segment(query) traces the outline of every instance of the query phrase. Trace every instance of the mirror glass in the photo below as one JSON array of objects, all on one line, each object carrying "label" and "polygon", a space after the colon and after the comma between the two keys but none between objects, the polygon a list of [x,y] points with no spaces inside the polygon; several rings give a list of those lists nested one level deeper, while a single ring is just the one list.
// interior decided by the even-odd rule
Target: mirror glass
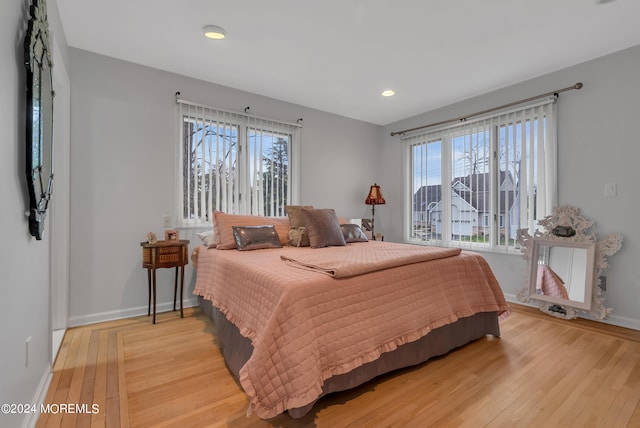
[{"label": "mirror glass", "polygon": [[592,301],[593,277],[595,250],[595,243],[591,242],[582,243],[540,239],[534,239],[532,251],[532,259],[529,286],[529,292],[530,298],[553,303],[561,306],[568,305],[579,309],[590,310]]},{"label": "mirror glass", "polygon": [[27,73],[26,150],[26,173],[30,204],[29,213],[29,227],[31,235],[40,240],[43,236],[46,213],[51,196],[53,177],[53,99],[54,95],[50,55],[48,41],[48,25],[46,15],[46,3],[42,0],[33,0],[31,8],[31,15],[25,40],[25,64]]}]

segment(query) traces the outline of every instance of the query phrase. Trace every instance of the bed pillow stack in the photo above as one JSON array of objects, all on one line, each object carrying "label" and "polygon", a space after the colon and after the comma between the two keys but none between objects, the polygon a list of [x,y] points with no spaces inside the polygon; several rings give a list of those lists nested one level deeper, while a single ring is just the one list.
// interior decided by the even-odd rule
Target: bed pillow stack
[{"label": "bed pillow stack", "polygon": [[351,242],[364,242],[368,239],[357,225],[346,224],[346,219],[338,218],[334,209],[316,209],[309,205],[290,205],[285,207],[288,217],[271,217],[252,215],[243,215],[229,214],[214,210],[213,217],[213,231],[204,233],[198,234],[208,248],[245,250],[286,246],[321,248],[331,246],[343,246]]}]

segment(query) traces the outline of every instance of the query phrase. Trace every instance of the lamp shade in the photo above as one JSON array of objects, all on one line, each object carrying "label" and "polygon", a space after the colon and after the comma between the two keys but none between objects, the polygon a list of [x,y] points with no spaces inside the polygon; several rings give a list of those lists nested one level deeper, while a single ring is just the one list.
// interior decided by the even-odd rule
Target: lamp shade
[{"label": "lamp shade", "polygon": [[374,183],[370,188],[369,193],[365,201],[365,204],[370,205],[380,205],[387,204],[381,193],[380,186]]}]

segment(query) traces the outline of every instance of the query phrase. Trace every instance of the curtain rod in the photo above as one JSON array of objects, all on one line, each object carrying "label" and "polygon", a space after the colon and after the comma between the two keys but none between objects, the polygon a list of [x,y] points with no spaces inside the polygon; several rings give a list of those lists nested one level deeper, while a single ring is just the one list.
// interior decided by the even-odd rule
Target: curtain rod
[{"label": "curtain rod", "polygon": [[550,92],[532,97],[513,102],[503,105],[467,115],[434,123],[400,131],[390,133],[391,136],[395,136],[422,129],[454,122],[464,122],[469,118],[500,110],[520,104],[551,96],[558,96],[559,93],[565,92],[571,90],[578,90],[583,87],[583,83],[579,82],[575,84],[575,85]]},{"label": "curtain rod", "polygon": [[262,117],[249,113],[250,106],[245,108],[244,113],[222,109],[216,107],[189,101],[184,100],[180,98],[181,94],[179,91],[175,93],[176,103],[181,104],[209,109],[238,116],[247,119],[255,119],[267,121],[281,124],[290,126],[302,128],[303,124],[302,125],[303,119],[301,118],[297,119],[296,123],[287,122],[278,119]]}]

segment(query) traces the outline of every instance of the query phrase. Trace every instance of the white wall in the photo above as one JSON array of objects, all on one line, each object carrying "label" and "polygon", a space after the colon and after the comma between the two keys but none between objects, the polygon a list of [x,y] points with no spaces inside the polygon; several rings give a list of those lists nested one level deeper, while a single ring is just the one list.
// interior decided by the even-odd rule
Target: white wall
[{"label": "white wall", "polygon": [[[163,237],[163,215],[175,215],[175,137],[176,133],[175,92],[180,91],[182,98],[234,111],[243,111],[248,105],[254,114],[293,122],[303,117],[301,157],[301,203],[335,208],[339,214],[349,217],[360,217],[366,207],[363,203],[370,184],[377,179],[377,160],[382,138],[381,127],[294,105],[75,49],[70,49],[72,109],[71,160],[71,256],[70,325],[145,313],[147,309],[147,277],[141,266],[141,243],[150,230]],[[167,308],[172,296],[173,270],[161,269],[158,273],[158,303]],[[191,298],[193,272],[189,266],[185,276],[190,285],[185,291],[185,298]],[[183,230],[181,236],[191,239],[193,248],[197,238]]]},{"label": "white wall", "polygon": [[[624,234],[623,248],[610,260],[610,268],[606,273],[607,279],[606,304],[614,310],[608,322],[640,330],[640,264],[637,259],[640,252],[640,230],[637,217],[640,147],[640,137],[636,125],[640,116],[640,45],[632,48],[534,79],[389,125],[385,127],[383,149],[385,190],[397,197],[385,209],[392,215],[382,220],[389,239],[402,240],[402,144],[399,137],[391,137],[390,133],[471,113],[572,85],[579,81],[584,83],[584,89],[561,94],[558,106],[559,172],[559,203],[580,207],[582,214],[596,221],[596,234],[601,237],[616,232]],[[506,294],[514,295],[526,279],[526,263],[521,257],[489,253],[485,253]],[[617,183],[618,196],[612,198],[604,198],[604,188],[606,183]]]},{"label": "white wall", "polygon": [[[25,79],[23,42],[26,31],[26,22],[29,16],[29,0],[19,1],[4,1],[0,6],[0,84],[3,95],[0,99],[0,145],[2,149],[0,158],[0,228],[2,243],[0,247],[0,300],[3,304],[0,313],[1,336],[0,365],[0,403],[33,403],[40,399],[50,375],[50,337],[49,300],[50,242],[51,230],[47,224],[43,241],[37,241],[29,235],[27,218],[25,214],[29,207],[25,175],[26,144],[25,139]],[[55,0],[49,0],[50,37],[58,37],[62,48],[66,50],[66,41],[61,33]],[[34,422],[36,416],[21,414],[10,415],[2,413],[0,417],[0,427],[13,427]],[[26,356],[26,338],[30,338],[28,362]],[[51,203],[56,204],[55,196]],[[63,58],[67,55],[61,52]]]}]

